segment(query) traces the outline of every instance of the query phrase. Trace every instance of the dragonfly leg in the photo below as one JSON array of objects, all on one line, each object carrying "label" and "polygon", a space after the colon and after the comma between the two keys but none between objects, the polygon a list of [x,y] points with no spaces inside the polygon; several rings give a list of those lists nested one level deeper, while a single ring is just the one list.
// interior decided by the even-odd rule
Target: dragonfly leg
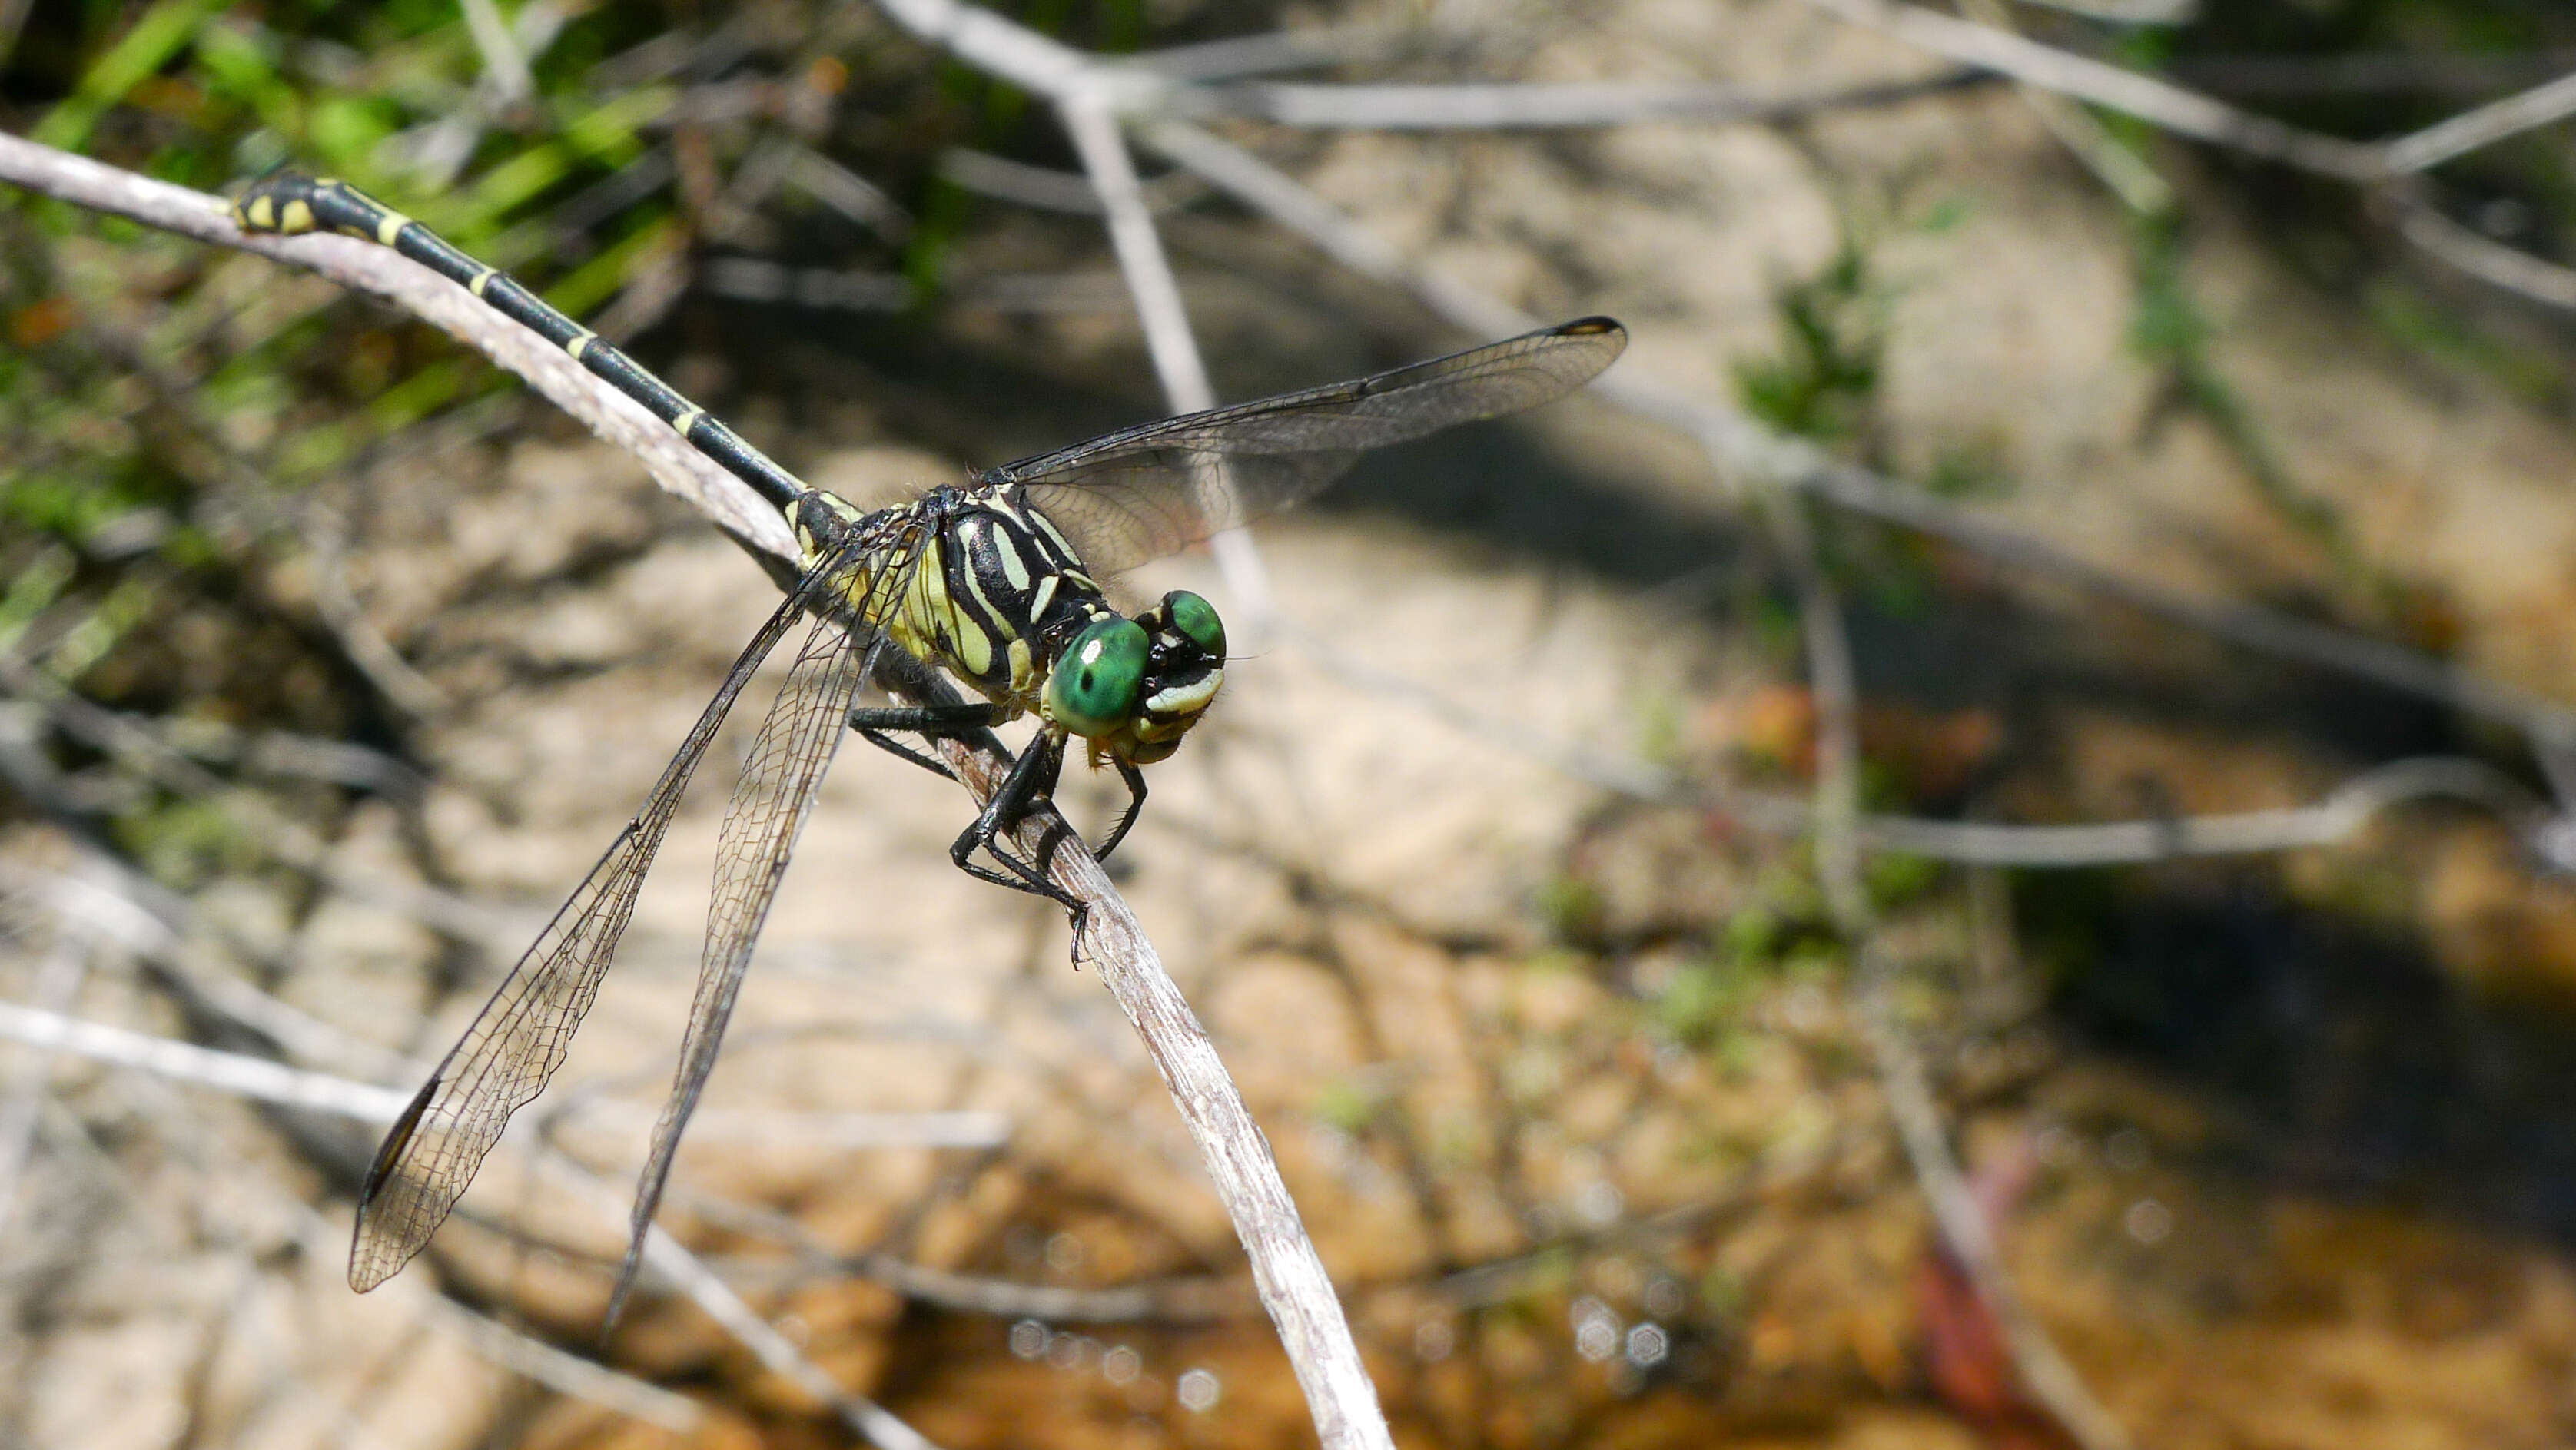
[{"label": "dragonfly leg", "polygon": [[918,734],[929,740],[952,731],[986,728],[1001,722],[1001,712],[998,706],[983,702],[960,702],[946,705],[855,709],[850,712],[849,725],[871,744],[945,778],[954,779],[953,772],[935,756],[892,739],[886,732],[895,731]]},{"label": "dragonfly leg", "polygon": [[1139,816],[1147,795],[1147,785],[1140,770],[1130,761],[1113,758],[1113,763],[1130,794],[1130,799],[1118,823],[1094,853],[1104,861],[1121,843]]},{"label": "dragonfly leg", "polygon": [[[1035,863],[1002,848],[1000,834],[1014,825],[1037,803],[1050,798],[1061,771],[1064,745],[1061,735],[1046,730],[1030,742],[977,818],[955,839],[950,852],[954,865],[980,879],[1045,897],[1080,913],[1084,904],[1051,882],[1043,871],[1045,853]],[[978,849],[986,850],[1009,874],[989,868],[972,859]]]}]

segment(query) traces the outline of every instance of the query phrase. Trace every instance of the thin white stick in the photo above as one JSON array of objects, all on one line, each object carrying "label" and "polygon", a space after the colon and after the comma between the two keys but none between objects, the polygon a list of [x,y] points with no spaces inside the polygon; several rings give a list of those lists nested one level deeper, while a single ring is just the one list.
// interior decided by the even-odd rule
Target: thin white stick
[{"label": "thin white stick", "polygon": [[[370,1122],[391,1123],[408,1103],[409,1092],[79,1019],[46,1007],[0,1002],[0,1037],[289,1106],[315,1108]],[[992,1148],[1008,1142],[1012,1124],[1004,1114],[970,1111],[903,1113],[814,1113],[710,1109],[692,1124],[692,1141],[815,1145],[841,1149],[949,1147]],[[640,1103],[591,1098],[580,1103],[576,1115],[617,1128],[651,1121],[655,1110]]]},{"label": "thin white stick", "polygon": [[[2147,216],[2162,215],[2174,205],[2173,189],[2151,165],[2108,132],[2098,119],[2067,98],[2040,87],[2024,84],[2019,87],[2021,97],[2052,135],[2133,212]],[[2005,0],[1957,0],[1963,14],[1975,22],[2006,33],[2019,33]]]},{"label": "thin white stick", "polygon": [[[1137,308],[1139,320],[1169,405],[1176,414],[1213,408],[1216,397],[1126,143],[1111,108],[1113,93],[1104,87],[1084,83],[1058,96],[1059,112],[1104,210],[1113,246]],[[1240,649],[1258,652],[1277,614],[1275,598],[1259,554],[1245,529],[1231,529],[1212,536],[1208,543],[1230,588],[1242,623]]]},{"label": "thin white stick", "polygon": [[2576,74],[2570,74],[2467,112],[2386,143],[2388,170],[2398,174],[2413,174],[2510,137],[2576,115]]},{"label": "thin white stick", "polygon": [[[1035,209],[1096,216],[1104,214],[1102,198],[1085,175],[1025,163],[966,148],[951,148],[939,158],[942,176],[971,192]],[[1161,180],[1141,184],[1148,212],[1160,213],[1205,190],[1196,179],[1182,171]]]},{"label": "thin white stick", "polygon": [[1194,125],[1173,119],[1151,119],[1138,122],[1133,133],[1145,144],[1255,210],[1306,236],[1334,259],[1362,274],[1414,290],[1433,310],[1467,331],[1498,338],[1528,330],[1537,323],[1530,315],[1486,295],[1417,268],[1399,249],[1354,223],[1308,189],[1256,157]]},{"label": "thin white stick", "polygon": [[198,943],[194,906],[100,852],[87,853],[82,876],[63,875],[0,862],[0,890],[32,897],[63,922],[63,929],[85,932],[161,969],[208,1006],[256,1030],[294,1056],[358,1071],[392,1071],[401,1065],[395,1054],[353,1041],[339,1029],[263,991],[217,962]]},{"label": "thin white stick", "polygon": [[642,1261],[687,1297],[770,1370],[832,1408],[849,1428],[884,1450],[937,1450],[935,1444],[871,1399],[846,1390],[662,1228],[648,1227]]},{"label": "thin white stick", "polygon": [[[424,1312],[437,1323],[456,1332],[477,1353],[497,1365],[541,1385],[679,1435],[687,1435],[704,1425],[705,1412],[695,1399],[608,1368],[509,1327],[426,1290],[420,1297]],[[315,1244],[316,1251],[335,1251],[339,1244]]]},{"label": "thin white stick", "polygon": [[1144,198],[1141,183],[1105,95],[1085,85],[1057,98],[1058,111],[1103,208],[1112,245],[1135,301],[1140,326],[1169,406],[1177,414],[1213,408],[1216,399],[1174,276]]},{"label": "thin white stick", "polygon": [[1344,63],[1385,54],[1423,32],[1417,27],[1400,24],[1356,23],[1311,29],[1272,31],[1243,37],[1142,52],[1124,58],[1127,64],[1147,68],[1177,80],[1200,82]]},{"label": "thin white stick", "polygon": [[469,35],[484,61],[486,76],[495,89],[497,99],[506,106],[521,102],[535,95],[535,83],[528,59],[508,24],[502,18],[492,0],[460,0]]},{"label": "thin white stick", "polygon": [[1691,120],[1709,123],[1779,123],[1820,112],[1896,104],[1947,91],[1978,75],[1973,71],[1950,71],[1935,75],[1806,93],[1775,94],[1723,83],[1457,83],[1412,85],[1248,84],[1201,91],[1173,92],[1162,98],[1167,113],[1192,115],[1231,114],[1299,128],[1393,130],[1511,130],[1599,128],[1665,120]]},{"label": "thin white stick", "polygon": [[2490,285],[2556,308],[2576,309],[2576,270],[2544,261],[2524,251],[2498,243],[2456,222],[2419,197],[2401,195],[2395,198],[2399,233],[2407,242],[2453,268]]},{"label": "thin white stick", "polygon": [[271,1061],[208,1048],[0,1001],[0,1037],[36,1047],[64,1051],[87,1058],[282,1105],[325,1111],[375,1124],[389,1124],[400,1116],[412,1095],[404,1091],[293,1068]]},{"label": "thin white stick", "polygon": [[891,242],[900,243],[910,238],[915,223],[909,212],[876,185],[804,143],[795,142],[788,177],[797,187],[854,222],[870,228]]},{"label": "thin white stick", "polygon": [[[277,861],[317,876],[360,900],[388,906],[460,940],[497,948],[507,945],[492,935],[497,925],[493,915],[436,889],[374,876],[351,866],[346,857],[302,823],[285,816],[258,799],[232,792],[147,725],[89,702],[51,674],[13,656],[0,653],[0,689],[33,701],[66,729],[115,756],[142,775],[212,803],[234,817]],[[0,179],[6,179],[8,137],[0,136]]]},{"label": "thin white stick", "polygon": [[2171,131],[2352,181],[2378,181],[2387,175],[2386,150],[2294,127],[2143,75],[1913,5],[1886,0],[1806,0],[1815,7],[1954,60],[1977,65],[2021,81],[2134,116]]}]

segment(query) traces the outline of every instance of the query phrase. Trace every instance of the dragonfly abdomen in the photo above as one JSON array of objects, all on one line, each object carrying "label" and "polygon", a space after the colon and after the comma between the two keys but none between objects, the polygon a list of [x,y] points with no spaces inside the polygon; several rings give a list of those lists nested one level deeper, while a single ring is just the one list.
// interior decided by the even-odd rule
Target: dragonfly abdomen
[{"label": "dragonfly abdomen", "polygon": [[392,249],[454,281],[495,310],[534,331],[645,408],[690,443],[781,508],[793,509],[805,486],[721,422],[713,418],[632,359],[504,273],[478,261],[418,223],[344,182],[281,169],[256,181],[233,206],[234,219],[246,230],[292,235],[321,229],[367,240]]}]

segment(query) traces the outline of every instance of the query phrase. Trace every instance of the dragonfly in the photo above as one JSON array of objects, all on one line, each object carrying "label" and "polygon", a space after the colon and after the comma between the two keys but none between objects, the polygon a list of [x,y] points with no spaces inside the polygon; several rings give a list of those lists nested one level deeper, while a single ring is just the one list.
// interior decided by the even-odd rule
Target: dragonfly
[{"label": "dragonfly", "polygon": [[[1627,336],[1619,322],[1595,316],[1347,382],[1132,426],[933,488],[903,505],[869,511],[803,483],[633,360],[511,278],[346,183],[285,169],[256,180],[233,205],[236,224],[253,233],[335,232],[382,244],[443,275],[504,316],[536,332],[643,407],[782,512],[800,551],[801,576],[740,655],[632,818],[498,987],[389,1131],[361,1185],[347,1280],[362,1293],[395,1274],[430,1242],[517,1111],[542,1092],[595,998],[688,783],[751,677],[792,633],[800,639],[721,823],[707,933],[674,1078],[640,1174],[626,1254],[607,1314],[613,1324],[632,1286],[681,1133],[700,1099],[759,934],[845,728],[927,770],[950,771],[917,745],[1034,715],[1037,726],[993,795],[951,845],[953,863],[981,879],[1048,898],[1081,915],[1082,905],[1004,837],[1052,797],[1072,741],[1121,778],[1129,799],[1097,851],[1106,858],[1130,832],[1147,794],[1141,768],[1168,758],[1218,694],[1227,661],[1223,622],[1205,597],[1177,590],[1130,616],[1113,607],[1098,581],[1290,506],[1329,484],[1363,451],[1548,403],[1580,388],[1618,358]],[[870,680],[919,678],[943,671],[982,698],[914,706],[861,704]]]}]

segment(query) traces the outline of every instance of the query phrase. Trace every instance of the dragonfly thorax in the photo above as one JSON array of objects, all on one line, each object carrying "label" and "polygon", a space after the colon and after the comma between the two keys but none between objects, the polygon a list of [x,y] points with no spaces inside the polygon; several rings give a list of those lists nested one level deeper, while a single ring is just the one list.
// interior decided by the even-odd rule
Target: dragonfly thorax
[{"label": "dragonfly thorax", "polygon": [[812,491],[789,511],[811,566],[832,572],[834,597],[915,657],[943,668],[1012,714],[1035,711],[1049,728],[1090,740],[1094,754],[1141,765],[1166,758],[1211,702],[1222,680],[1225,632],[1214,608],[1198,595],[1176,590],[1132,619],[1112,609],[1066,535],[1013,486],[937,487],[908,505],[868,515],[830,495]]}]

